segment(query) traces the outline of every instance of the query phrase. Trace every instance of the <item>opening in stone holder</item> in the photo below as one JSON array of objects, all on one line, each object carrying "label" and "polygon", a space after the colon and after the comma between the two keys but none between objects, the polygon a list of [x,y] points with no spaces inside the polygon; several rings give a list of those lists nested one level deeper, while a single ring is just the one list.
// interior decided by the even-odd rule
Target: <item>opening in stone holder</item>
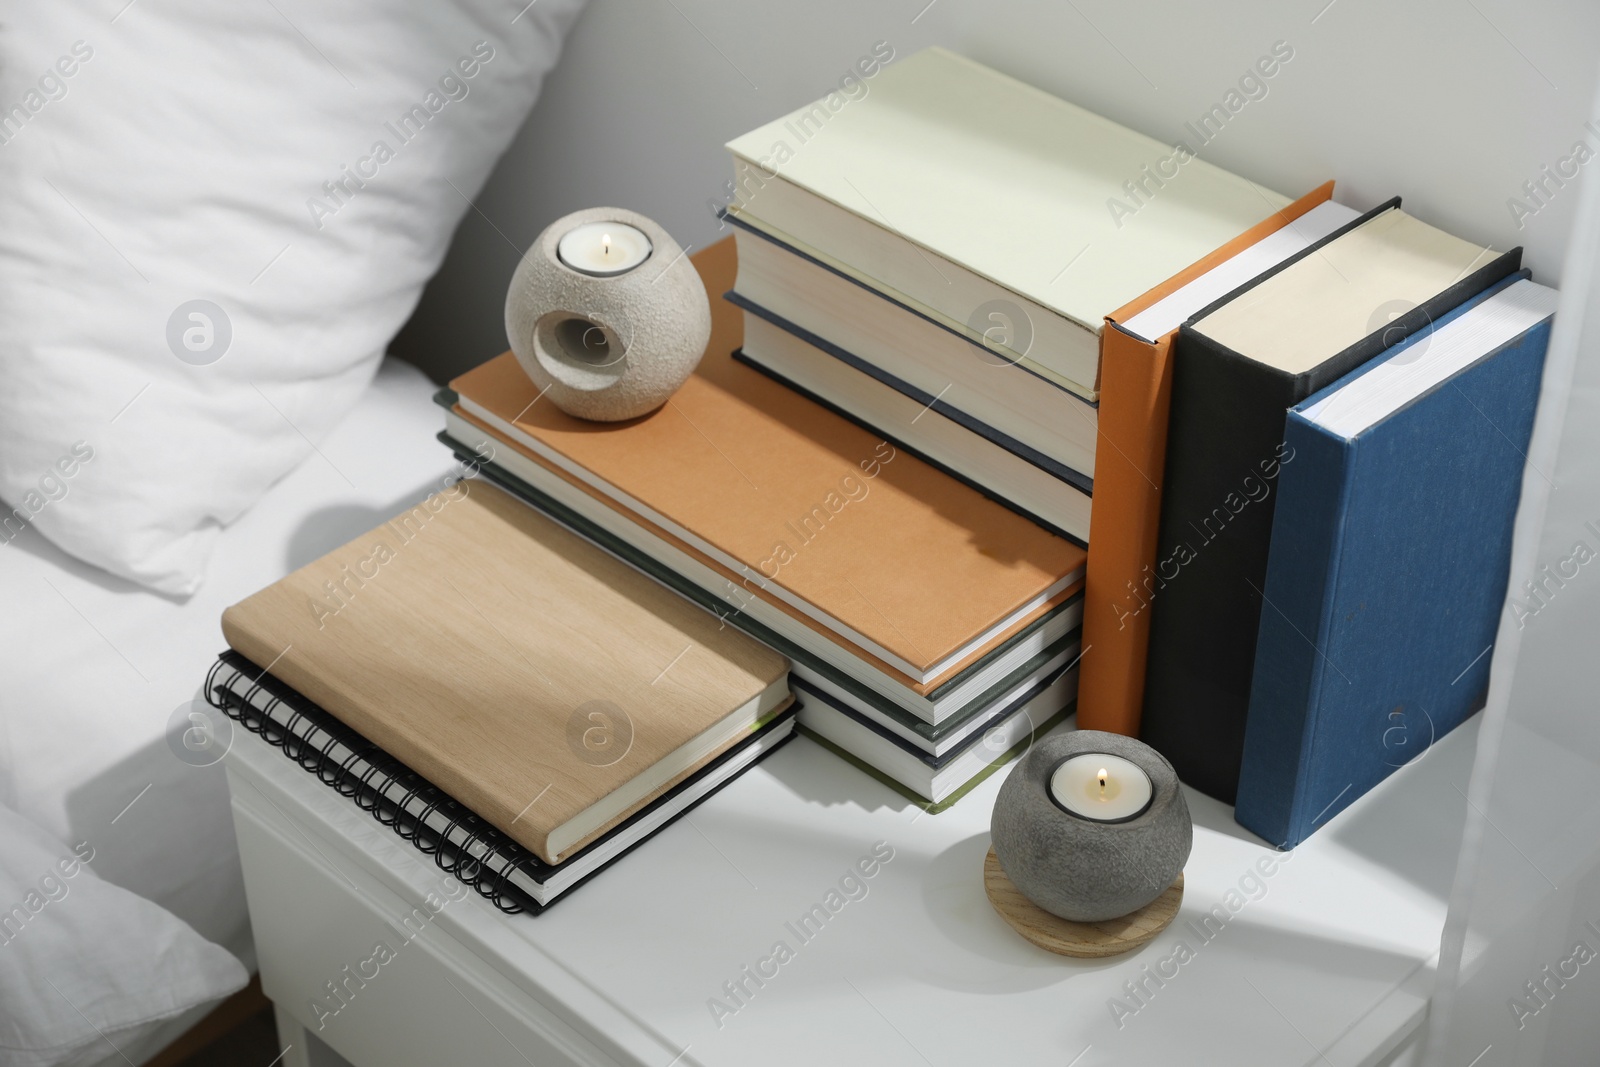
[{"label": "opening in stone holder", "polygon": [[611,327],[583,316],[564,311],[551,311],[538,320],[533,336],[535,356],[544,370],[553,378],[572,389],[590,392],[606,388],[622,377],[627,367],[627,346]]}]

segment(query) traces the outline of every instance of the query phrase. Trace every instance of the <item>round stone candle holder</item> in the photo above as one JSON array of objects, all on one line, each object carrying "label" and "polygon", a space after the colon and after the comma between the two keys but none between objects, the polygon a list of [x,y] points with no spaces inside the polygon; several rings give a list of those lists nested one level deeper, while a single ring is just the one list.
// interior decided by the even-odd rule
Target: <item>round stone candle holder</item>
[{"label": "round stone candle holder", "polygon": [[508,290],[505,308],[506,335],[517,360],[544,397],[571,416],[596,421],[621,421],[644,415],[662,406],[695,370],[710,337],[710,304],[702,281],[679,245],[654,220],[621,208],[594,208],[568,215],[545,229],[520,261]]},{"label": "round stone candle holder", "polygon": [[1049,737],[1034,745],[1007,779],[997,797],[991,821],[992,848],[985,861],[985,890],[998,913],[1026,939],[1057,954],[1085,957],[1113,956],[1147,943],[1172,921],[1182,900],[1182,870],[1192,848],[1192,822],[1174,769],[1159,753],[1133,738],[1096,731],[1076,731]]}]

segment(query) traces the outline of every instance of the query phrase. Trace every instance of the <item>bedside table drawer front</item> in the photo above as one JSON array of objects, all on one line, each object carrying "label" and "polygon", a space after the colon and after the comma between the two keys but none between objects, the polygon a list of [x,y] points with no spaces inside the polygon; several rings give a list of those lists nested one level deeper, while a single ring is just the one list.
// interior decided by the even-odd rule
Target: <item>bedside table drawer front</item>
[{"label": "bedside table drawer front", "polygon": [[433,901],[406,902],[350,864],[339,864],[336,851],[281,812],[251,799],[236,783],[233,807],[264,991],[312,1033],[358,1067],[433,1067],[447,1063],[469,1063],[477,1067],[526,1067],[530,1064],[616,1067],[616,1063],[432,923],[436,913],[450,907],[444,875]]}]

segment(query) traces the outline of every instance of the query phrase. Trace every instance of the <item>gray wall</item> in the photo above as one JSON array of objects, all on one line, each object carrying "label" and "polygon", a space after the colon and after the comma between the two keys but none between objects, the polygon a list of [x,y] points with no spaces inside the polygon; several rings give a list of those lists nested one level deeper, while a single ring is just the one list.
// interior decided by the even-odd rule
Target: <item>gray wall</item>
[{"label": "gray wall", "polygon": [[1280,39],[1294,48],[1294,56],[1203,150],[1201,156],[1292,197],[1335,177],[1340,200],[1364,208],[1398,193],[1409,210],[1464,237],[1506,248],[1522,243],[1537,278],[1556,282],[1578,190],[1571,181],[1518,224],[1506,202],[1583,140],[1600,153],[1600,134],[1585,129],[1600,59],[1600,5],[1588,0],[1332,0],[1220,0],[1211,3],[1092,0],[813,0],[782,4],[767,0],[595,0],[582,17],[534,113],[463,223],[450,254],[392,350],[442,380],[503,350],[502,296],[520,253],[554,217],[602,203],[641,210],[696,249],[720,236],[705,201],[719,197],[730,168],[721,145],[733,136],[824,94],[879,39],[903,56],[937,42],[1165,141],[1191,140],[1183,125],[1208,110]]}]

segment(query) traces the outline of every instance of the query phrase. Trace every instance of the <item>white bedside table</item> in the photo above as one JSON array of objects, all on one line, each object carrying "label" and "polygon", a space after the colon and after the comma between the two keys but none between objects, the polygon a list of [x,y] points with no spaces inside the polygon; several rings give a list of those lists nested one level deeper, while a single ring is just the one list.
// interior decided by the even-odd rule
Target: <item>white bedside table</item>
[{"label": "white bedside table", "polygon": [[[287,1067],[326,1063],[320,1042],[359,1067],[610,1065],[912,1065],[1291,1064],[1362,1065],[1402,1061],[1424,1018],[1460,835],[1478,719],[1473,719],[1288,855],[1270,850],[1232,822],[1230,809],[1190,791],[1197,830],[1179,919],[1140,952],[1103,962],[1057,958],[1024,942],[991,910],[981,883],[990,812],[1001,774],[945,813],[931,816],[801,737],[541,916],[505,916],[473,892],[446,900],[447,878],[426,857],[255,736],[238,731],[226,763],[264,989],[276,1002]],[[874,847],[892,857],[847,895],[826,896]]]}]

